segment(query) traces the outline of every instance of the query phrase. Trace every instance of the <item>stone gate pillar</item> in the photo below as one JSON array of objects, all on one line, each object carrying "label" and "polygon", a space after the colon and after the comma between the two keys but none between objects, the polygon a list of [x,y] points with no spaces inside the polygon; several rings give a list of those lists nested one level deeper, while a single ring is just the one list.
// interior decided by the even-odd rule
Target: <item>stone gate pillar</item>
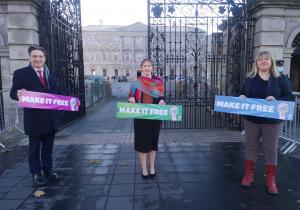
[{"label": "stone gate pillar", "polygon": [[27,49],[29,45],[35,44],[39,45],[38,22],[38,9],[41,0],[5,0],[0,2],[0,54],[2,87],[3,89],[11,87],[11,81],[13,72],[17,69],[28,64],[28,58]]},{"label": "stone gate pillar", "polygon": [[291,45],[292,40],[294,39],[298,31],[300,32],[300,0],[255,0],[252,6],[251,12],[253,17],[257,20],[255,25],[254,38],[254,56],[256,56],[258,52],[263,50],[267,50],[271,52],[275,59],[285,59],[285,71],[289,76],[290,72],[291,56],[294,50]]}]

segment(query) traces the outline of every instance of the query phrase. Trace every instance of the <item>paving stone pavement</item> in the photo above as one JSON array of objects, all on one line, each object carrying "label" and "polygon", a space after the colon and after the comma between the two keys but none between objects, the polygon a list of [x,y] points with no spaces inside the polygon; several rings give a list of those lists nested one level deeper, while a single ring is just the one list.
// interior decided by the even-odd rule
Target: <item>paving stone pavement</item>
[{"label": "paving stone pavement", "polygon": [[[141,175],[141,171],[137,157],[130,144],[71,145],[56,145],[54,149],[54,170],[64,177],[59,181],[50,183],[42,187],[34,187],[28,171],[26,152],[26,146],[20,146],[9,153],[1,153],[0,162],[3,167],[0,171],[0,210],[7,210],[15,209],[20,210],[300,210],[300,172],[299,168],[300,160],[279,156],[278,185],[281,193],[277,196],[268,195],[264,186],[263,161],[259,159],[255,175],[255,184],[249,189],[242,188],[239,184],[242,176],[243,166],[243,143],[218,143],[175,143],[161,144],[158,152],[155,178],[144,180]],[[36,198],[32,195],[38,190],[43,191],[47,194],[41,198]]]},{"label": "paving stone pavement", "polygon": [[[237,131],[231,131],[223,129],[220,130],[216,129],[208,129],[210,130],[189,131],[181,130],[179,133],[178,130],[170,131],[171,130],[166,131],[162,130],[160,136],[160,143],[199,143],[222,142],[242,142],[245,138]],[[65,135],[58,134],[56,138],[55,145],[82,144],[132,144],[134,136],[132,132],[121,132],[111,133],[105,132],[103,133],[87,133],[83,134],[81,133],[77,134]]]},{"label": "paving stone pavement", "polygon": [[[86,116],[58,133],[55,143],[53,158],[54,170],[62,176],[61,180],[49,183],[42,187],[37,187],[32,184],[32,178],[28,171],[27,146],[23,145],[17,146],[11,152],[0,153],[0,210],[161,210],[300,210],[300,159],[292,156],[285,156],[279,155],[277,183],[281,194],[277,196],[272,196],[266,193],[264,182],[263,163],[262,155],[259,155],[259,159],[256,169],[254,185],[248,189],[242,188],[239,183],[243,174],[243,161],[244,157],[243,140],[239,131],[233,131],[222,129],[192,130],[162,130],[156,164],[156,178],[144,180],[141,175],[141,171],[137,155],[133,150],[132,142],[133,137],[131,120],[119,120],[111,116],[115,111],[115,103],[119,100],[112,100],[104,103]],[[32,195],[38,190],[44,191],[46,195],[40,198],[36,198]]]}]

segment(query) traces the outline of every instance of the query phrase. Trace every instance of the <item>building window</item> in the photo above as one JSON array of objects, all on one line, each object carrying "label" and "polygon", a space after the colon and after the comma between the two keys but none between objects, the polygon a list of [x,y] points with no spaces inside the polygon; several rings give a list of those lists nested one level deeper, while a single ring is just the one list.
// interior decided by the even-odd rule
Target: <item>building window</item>
[{"label": "building window", "polygon": [[115,44],[118,44],[119,42],[119,37],[114,37],[113,40]]},{"label": "building window", "polygon": [[96,61],[96,56],[94,54],[90,54],[90,61]]},{"label": "building window", "polygon": [[102,55],[103,61],[107,61],[107,53],[104,52]]},{"label": "building window", "polygon": [[119,54],[118,53],[114,53],[114,61],[118,61],[119,59]]},{"label": "building window", "polygon": [[103,76],[106,77],[107,75],[107,69],[103,69]]},{"label": "building window", "polygon": [[139,47],[142,46],[143,40],[143,38],[141,37],[135,37],[135,41],[136,43]]},{"label": "building window", "polygon": [[130,61],[130,53],[125,53],[125,61],[128,61],[126,62]]},{"label": "building window", "polygon": [[136,61],[138,62],[142,61],[143,57],[143,53],[139,52],[137,52],[136,55]]},{"label": "building window", "polygon": [[95,75],[96,74],[95,69],[91,69],[91,75]]},{"label": "building window", "polygon": [[169,75],[175,75],[175,69],[171,69],[171,73],[170,71],[171,74]]},{"label": "building window", "polygon": [[130,70],[128,69],[126,69],[126,77],[129,77],[130,75]]},{"label": "building window", "polygon": [[129,44],[129,37],[124,37],[123,40],[124,40],[124,44]]},{"label": "building window", "polygon": [[114,73],[116,73],[113,75],[118,76],[118,69],[114,69]]}]

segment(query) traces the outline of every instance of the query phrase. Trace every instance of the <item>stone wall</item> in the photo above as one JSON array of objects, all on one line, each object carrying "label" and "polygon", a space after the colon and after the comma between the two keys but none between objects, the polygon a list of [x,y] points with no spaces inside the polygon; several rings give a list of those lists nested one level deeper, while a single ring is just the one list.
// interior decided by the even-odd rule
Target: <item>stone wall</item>
[{"label": "stone wall", "polygon": [[0,57],[1,65],[2,87],[4,89],[11,87],[11,83],[12,75],[15,70],[28,64],[28,58],[27,49],[29,45],[35,44],[39,44],[38,24],[37,15],[37,9],[40,3],[40,0],[24,0],[22,1],[10,0],[0,2]]},{"label": "stone wall", "polygon": [[0,5],[0,65],[1,75],[0,79],[2,79],[1,83],[2,83],[4,87],[7,85],[4,85],[10,82],[8,81],[12,79],[11,78],[9,67],[9,62],[8,43],[7,17],[6,13],[7,9],[7,5],[1,4]]},{"label": "stone wall", "polygon": [[290,69],[291,55],[295,49],[292,48],[292,43],[295,38],[300,31],[300,0],[257,0],[252,7],[252,11],[253,17],[257,19],[255,27],[254,40],[254,55],[257,55],[258,52],[264,50],[269,50],[276,59],[284,59],[286,72],[288,74],[290,73]]}]

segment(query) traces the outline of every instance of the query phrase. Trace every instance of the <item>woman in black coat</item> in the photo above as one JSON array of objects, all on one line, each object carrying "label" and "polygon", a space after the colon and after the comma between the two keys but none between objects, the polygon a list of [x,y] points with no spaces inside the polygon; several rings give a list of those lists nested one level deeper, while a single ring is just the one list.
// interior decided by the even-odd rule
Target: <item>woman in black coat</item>
[{"label": "woman in black coat", "polygon": [[[265,165],[266,183],[269,193],[274,194],[278,194],[278,190],[275,179],[275,176],[277,168],[277,155],[278,141],[282,126],[282,120],[260,117],[248,116],[244,118],[244,123],[246,138],[245,163],[245,174],[241,183],[241,186],[250,187],[253,181],[254,170],[258,152],[258,147],[260,143],[260,139],[262,138],[262,143],[265,159]],[[290,83],[287,77],[278,73],[275,66],[275,62],[268,51],[264,51],[259,53],[249,77],[247,77],[242,88],[240,97],[245,99],[248,98],[256,98],[270,100],[285,100],[287,101],[292,99],[292,92]]]}]

